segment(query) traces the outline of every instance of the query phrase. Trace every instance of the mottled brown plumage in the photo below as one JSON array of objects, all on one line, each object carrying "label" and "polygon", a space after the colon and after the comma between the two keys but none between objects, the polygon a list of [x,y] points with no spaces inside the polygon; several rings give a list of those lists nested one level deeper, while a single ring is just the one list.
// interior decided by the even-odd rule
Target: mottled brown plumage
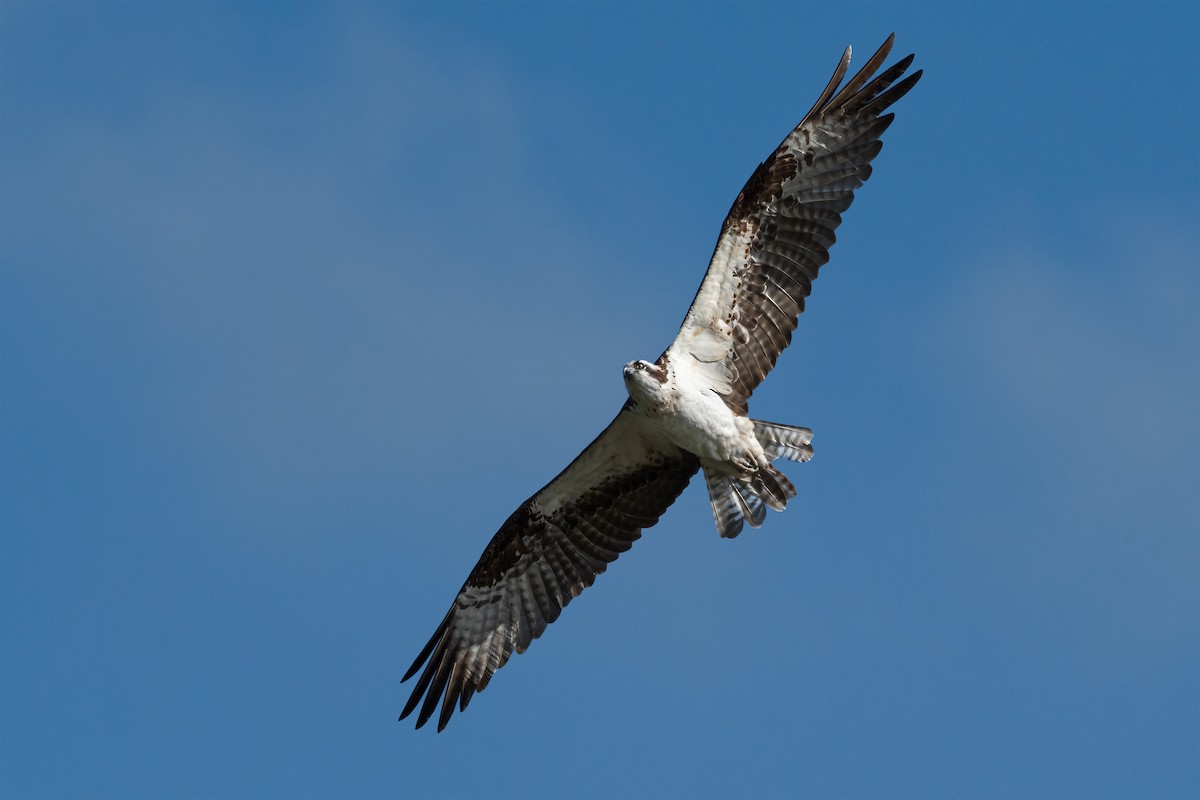
[{"label": "mottled brown plumage", "polygon": [[420,674],[400,719],[418,709],[417,728],[427,723],[441,702],[438,730],[445,727],[456,706],[462,711],[514,652],[523,652],[580,592],[663,514],[702,465],[717,527],[723,537],[737,536],[744,521],[757,528],[769,507],[780,511],[797,491],[770,463],[779,458],[805,462],[812,454],[809,429],[745,419],[749,397],[788,345],[820,267],[827,262],[842,215],[867,177],[893,115],[881,113],[917,83],[919,71],[896,83],[913,60],[911,55],[874,77],[893,44],[891,37],[843,87],[850,54],[849,48],[812,110],[750,177],[728,212],[706,274],[674,342],[655,363],[631,361],[624,374],[631,398],[610,425],[565,470],[513,513],[491,540],[442,621],[403,679]]},{"label": "mottled brown plumage", "polygon": [[[849,63],[849,48],[817,103],[780,145],[753,173],[728,212],[704,283],[686,317],[681,334],[690,326],[728,337],[728,346],[722,360],[730,374],[732,390],[725,397],[731,408],[746,414],[746,402],[788,344],[820,268],[827,262],[843,212],[852,204],[854,193],[871,175],[871,160],[882,150],[881,136],[891,123],[894,115],[880,113],[910,90],[922,74],[920,70],[892,85],[911,66],[912,54],[873,78],[892,46],[891,36],[855,76],[837,91]],[[720,295],[704,297],[704,288],[713,274],[727,275],[730,283]],[[668,353],[688,343],[681,335]],[[725,331],[713,326],[713,318],[722,319]]]},{"label": "mottled brown plumage", "polygon": [[[652,526],[684,489],[700,465],[694,455],[682,451],[664,452],[618,442],[635,435],[622,414],[554,481],[519,507],[499,529],[470,573],[452,607],[403,679],[407,680],[426,665],[400,718],[413,712],[424,694],[417,723],[420,728],[432,715],[441,696],[444,700],[439,720],[439,730],[445,726],[456,704],[464,710],[474,692],[483,688],[514,651],[520,653],[557,618],[562,609],[640,537],[642,529]],[[570,474],[614,445],[637,456],[623,467],[614,465],[605,477],[571,495],[571,502],[547,509],[540,498],[553,487],[564,489],[571,484]]]}]

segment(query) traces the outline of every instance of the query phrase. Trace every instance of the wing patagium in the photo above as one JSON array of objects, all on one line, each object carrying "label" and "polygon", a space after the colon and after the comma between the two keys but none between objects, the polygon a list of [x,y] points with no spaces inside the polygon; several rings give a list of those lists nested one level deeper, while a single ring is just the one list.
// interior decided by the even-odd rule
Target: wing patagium
[{"label": "wing patagium", "polygon": [[505,664],[513,652],[521,653],[557,619],[562,609],[640,537],[642,529],[652,526],[688,484],[700,464],[693,455],[667,445],[653,446],[639,435],[636,422],[624,411],[571,465],[512,514],[489,543],[437,629],[402,680],[421,674],[399,719],[407,718],[418,706],[417,728],[429,721],[441,700],[438,730],[445,728],[456,706],[464,711],[474,693],[483,690],[496,670]]},{"label": "wing patagium", "polygon": [[[923,74],[919,70],[898,81],[914,60],[911,54],[876,76],[893,45],[892,35],[853,78],[842,85],[850,60],[849,47],[816,104],[766,161],[759,165],[735,200],[725,220],[706,275],[667,356],[687,355],[707,364],[718,360],[726,369],[728,388],[713,386],[733,409],[746,414],[746,402],[788,344],[820,267],[827,262],[843,212],[852,204],[854,193],[872,174],[871,162],[883,147],[880,138],[894,117],[882,112],[911,89]],[[714,355],[714,339],[722,345]]]}]

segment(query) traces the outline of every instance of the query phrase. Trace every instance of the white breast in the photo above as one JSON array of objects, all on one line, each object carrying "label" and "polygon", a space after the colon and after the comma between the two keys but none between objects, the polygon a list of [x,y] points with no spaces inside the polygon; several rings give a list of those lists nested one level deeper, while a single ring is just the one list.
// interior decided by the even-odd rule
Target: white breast
[{"label": "white breast", "polygon": [[677,446],[697,455],[705,465],[729,472],[739,472],[738,464],[758,464],[764,457],[761,447],[753,433],[753,423],[732,411],[712,386],[705,365],[688,356],[671,361],[668,383],[673,401],[666,412],[656,417],[656,422]]}]

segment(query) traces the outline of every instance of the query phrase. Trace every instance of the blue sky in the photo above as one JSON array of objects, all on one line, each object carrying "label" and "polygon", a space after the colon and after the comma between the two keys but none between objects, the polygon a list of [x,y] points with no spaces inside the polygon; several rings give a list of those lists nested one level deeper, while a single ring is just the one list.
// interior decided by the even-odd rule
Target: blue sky
[{"label": "blue sky", "polygon": [[[748,797],[1200,797],[1200,213],[1198,7],[1194,4],[132,4],[7,3],[0,10],[0,522],[0,794],[7,798]],[[814,427],[815,460],[789,468],[800,497],[759,531],[720,541],[699,483],[441,735],[394,721],[410,688],[397,683],[500,521],[587,444],[623,400],[620,367],[669,343],[702,275],[723,215],[745,179],[812,103],[848,43],[864,58],[892,31],[926,76],[899,107],[872,179],[849,212],[789,351],[751,403],[754,416]]]}]

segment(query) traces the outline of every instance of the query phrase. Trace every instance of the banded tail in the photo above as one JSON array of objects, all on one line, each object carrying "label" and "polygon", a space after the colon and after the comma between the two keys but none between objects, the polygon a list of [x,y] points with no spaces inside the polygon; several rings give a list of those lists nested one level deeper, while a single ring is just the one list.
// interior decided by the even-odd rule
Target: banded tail
[{"label": "banded tail", "polygon": [[[779,512],[785,508],[788,500],[796,495],[796,490],[789,480],[769,463],[750,479],[742,479],[732,475],[715,473],[705,468],[704,473],[717,529],[723,538],[734,538],[742,531],[744,522],[748,522],[752,528],[759,528],[765,519],[767,506]],[[755,435],[769,460],[784,459],[799,462],[811,460],[813,452],[810,443],[814,432],[806,428],[753,420]]]}]

